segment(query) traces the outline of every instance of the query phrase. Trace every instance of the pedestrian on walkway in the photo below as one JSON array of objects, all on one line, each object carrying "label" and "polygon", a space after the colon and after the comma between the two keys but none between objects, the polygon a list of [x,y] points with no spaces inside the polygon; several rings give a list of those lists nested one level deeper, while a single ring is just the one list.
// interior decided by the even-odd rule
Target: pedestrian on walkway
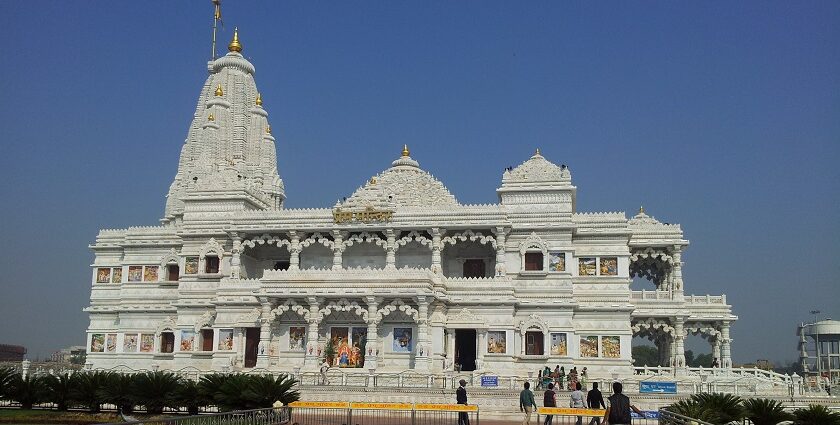
[{"label": "pedestrian on walkway", "polygon": [[[587,404],[590,409],[606,409],[606,408],[601,391],[598,388],[598,383],[594,382],[592,385],[593,388],[587,394]],[[590,421],[588,425],[601,424],[601,416],[594,416]]]},{"label": "pedestrian on walkway", "polygon": [[[467,405],[467,393],[465,387],[467,383],[463,378],[459,382],[460,386],[456,391],[456,400],[457,404]],[[469,425],[469,416],[468,412],[459,412],[458,425]]]},{"label": "pedestrian on walkway", "polygon": [[[554,391],[555,387],[553,383],[548,384],[548,389],[544,393],[544,407],[556,407],[556,394]],[[544,421],[544,425],[552,425],[553,415],[547,414]]]},{"label": "pedestrian on walkway", "polygon": [[324,363],[321,365],[320,370],[321,381],[321,385],[329,385],[329,382],[327,377],[327,373],[330,368],[330,367],[329,363],[325,359]]},{"label": "pedestrian on walkway", "polygon": [[613,395],[608,398],[610,405],[607,409],[604,416],[605,425],[631,425],[631,410],[643,416],[643,413],[635,406],[630,404],[629,397],[621,393],[623,389],[622,384],[618,382],[614,382],[612,385],[613,389]]},{"label": "pedestrian on walkway", "polygon": [[[570,395],[570,402],[569,406],[572,408],[582,409],[585,408],[584,399],[584,395],[581,390],[582,386],[581,386],[580,382],[575,382],[575,389]],[[582,425],[582,416],[577,416],[576,420],[575,425]]]},{"label": "pedestrian on walkway", "polygon": [[525,416],[522,423],[524,425],[529,425],[531,414],[534,408],[538,407],[536,406],[533,394],[530,389],[530,385],[527,381],[524,384],[524,389],[520,393],[520,398],[519,402],[520,406],[520,411],[525,412]]}]

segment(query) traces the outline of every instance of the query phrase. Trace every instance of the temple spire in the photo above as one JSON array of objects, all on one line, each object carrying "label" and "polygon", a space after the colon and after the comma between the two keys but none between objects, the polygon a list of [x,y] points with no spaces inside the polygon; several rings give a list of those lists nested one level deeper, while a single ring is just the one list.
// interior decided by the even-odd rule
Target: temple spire
[{"label": "temple spire", "polygon": [[211,0],[214,5],[214,17],[213,26],[212,41],[211,56],[211,60],[216,60],[216,49],[217,29],[218,23],[221,22],[221,17],[220,4],[221,0]]},{"label": "temple spire", "polygon": [[240,54],[242,50],[242,46],[239,40],[238,33],[238,28],[235,28],[233,38],[231,42],[229,43],[228,48],[230,52],[240,52]]}]

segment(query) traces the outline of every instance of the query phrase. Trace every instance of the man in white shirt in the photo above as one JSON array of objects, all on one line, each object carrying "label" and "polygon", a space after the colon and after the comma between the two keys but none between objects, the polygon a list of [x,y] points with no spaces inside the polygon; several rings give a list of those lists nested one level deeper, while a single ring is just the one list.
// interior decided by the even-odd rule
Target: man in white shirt
[{"label": "man in white shirt", "polygon": [[[580,382],[575,382],[575,389],[570,395],[570,408],[585,408],[585,402],[584,404],[585,397],[582,391],[582,386]],[[577,416],[575,425],[582,425],[582,416]]]}]

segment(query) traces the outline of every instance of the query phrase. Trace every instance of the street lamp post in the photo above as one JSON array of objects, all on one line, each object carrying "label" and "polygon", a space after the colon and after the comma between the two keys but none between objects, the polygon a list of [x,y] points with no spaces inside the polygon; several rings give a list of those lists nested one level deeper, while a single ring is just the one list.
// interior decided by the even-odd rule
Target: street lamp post
[{"label": "street lamp post", "polygon": [[818,314],[820,314],[820,310],[811,310],[810,312],[814,317],[812,328],[814,330],[815,346],[817,369],[818,375],[817,380],[818,384],[822,379],[821,366],[820,347],[819,340],[819,333],[814,326],[818,320]]}]

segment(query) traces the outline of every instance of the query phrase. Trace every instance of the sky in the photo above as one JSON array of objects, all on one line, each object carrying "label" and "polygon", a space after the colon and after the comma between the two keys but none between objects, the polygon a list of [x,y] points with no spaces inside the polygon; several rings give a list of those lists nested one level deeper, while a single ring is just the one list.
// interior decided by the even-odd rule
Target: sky
[{"label": "sky", "polygon": [[[631,217],[641,206],[663,222],[680,223],[691,244],[683,256],[686,293],[725,294],[739,320],[732,326],[733,358],[737,363],[765,359],[789,363],[797,358],[796,324],[812,319],[811,309],[840,320],[840,79],[840,1],[683,2],[500,1],[222,1],[221,51],[238,25],[245,56],[255,65],[257,82],[277,140],[279,171],[286,184],[287,207],[327,207],[388,166],[406,143],[422,167],[444,182],[461,203],[495,203],[503,169],[523,162],[539,147],[548,160],[571,167],[579,211],[624,211]],[[0,68],[0,227],[0,343],[25,345],[33,358],[84,341],[91,281],[92,244],[99,229],[156,224],[163,215],[165,198],[204,78],[210,53],[211,1],[80,2],[52,1],[0,2],[0,25],[6,58]]]}]

